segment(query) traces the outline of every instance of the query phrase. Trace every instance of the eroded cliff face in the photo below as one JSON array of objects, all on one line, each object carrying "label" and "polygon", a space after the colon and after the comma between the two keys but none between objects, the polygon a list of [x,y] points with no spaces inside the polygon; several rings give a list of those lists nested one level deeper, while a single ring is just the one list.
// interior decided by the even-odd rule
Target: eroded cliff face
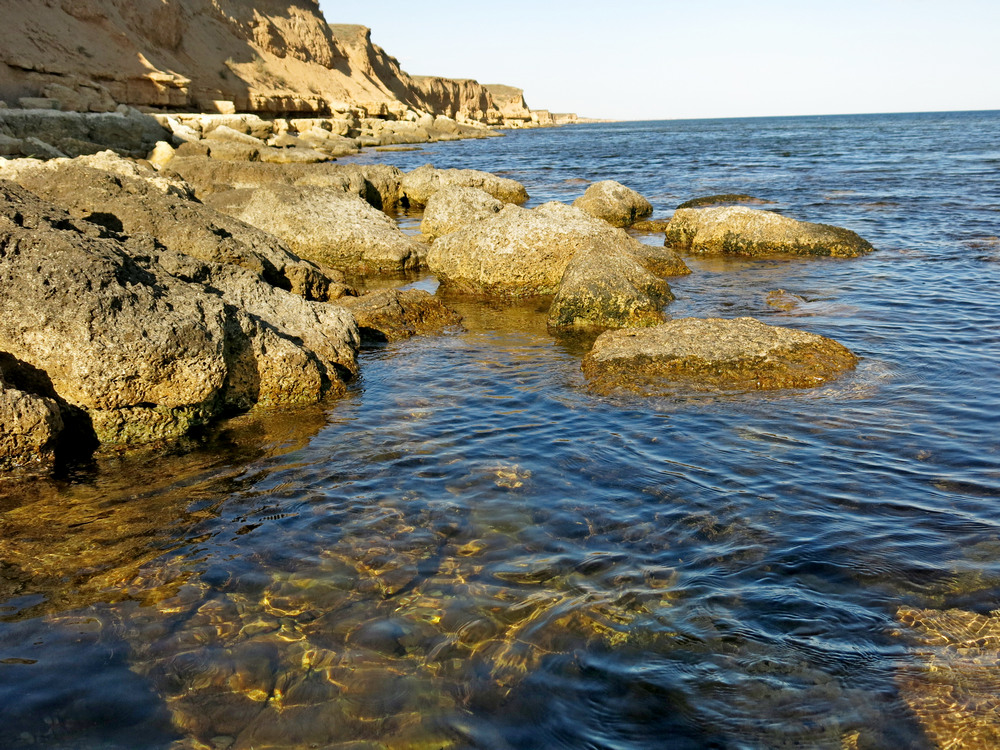
[{"label": "eroded cliff face", "polygon": [[326,113],[360,110],[363,115],[399,118],[425,113],[502,124],[504,117],[486,88],[474,81],[408,76],[394,58],[372,42],[366,26],[327,25],[316,0],[36,0],[0,0],[0,99],[15,104],[23,97],[56,99],[64,110],[111,111],[117,104],[206,111],[227,110],[266,113]]}]

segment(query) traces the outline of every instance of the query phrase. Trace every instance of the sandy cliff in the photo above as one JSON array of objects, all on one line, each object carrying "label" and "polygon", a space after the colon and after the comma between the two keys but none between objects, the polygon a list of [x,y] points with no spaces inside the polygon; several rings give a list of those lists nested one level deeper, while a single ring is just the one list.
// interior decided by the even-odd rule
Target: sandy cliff
[{"label": "sandy cliff", "polygon": [[507,103],[496,104],[489,90],[474,81],[407,75],[396,60],[371,41],[369,28],[352,25],[327,25],[316,0],[40,0],[30,3],[19,0],[0,0],[0,99],[14,105],[22,98],[48,98],[67,110],[110,111],[118,104],[185,110],[320,114],[357,109],[364,115],[403,119],[411,111],[504,125]]}]

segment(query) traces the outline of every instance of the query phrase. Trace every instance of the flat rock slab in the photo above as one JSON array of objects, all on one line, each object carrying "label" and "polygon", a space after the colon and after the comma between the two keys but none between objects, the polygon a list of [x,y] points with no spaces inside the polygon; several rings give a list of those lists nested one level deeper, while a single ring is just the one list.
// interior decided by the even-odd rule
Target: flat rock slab
[{"label": "flat rock slab", "polygon": [[771,212],[739,206],[694,209],[678,209],[667,226],[665,233],[665,245],[695,253],[754,256],[784,254],[852,257],[871,252],[875,249],[865,240],[852,231],[835,226],[800,221]]},{"label": "flat rock slab", "polygon": [[858,358],[841,344],[822,336],[792,329],[766,325],[755,319],[746,317],[734,319],[678,319],[650,328],[608,331],[599,336],[583,362],[583,370],[598,391],[609,391],[620,387],[650,394],[672,390],[678,383],[700,387],[742,390],[767,390],[818,386],[855,367]]},{"label": "flat rock slab", "polygon": [[462,320],[461,316],[428,292],[416,289],[402,290],[382,290],[356,297],[344,297],[338,303],[352,312],[357,321],[363,341],[389,342],[402,340],[420,334],[441,333],[447,328],[460,325]]}]

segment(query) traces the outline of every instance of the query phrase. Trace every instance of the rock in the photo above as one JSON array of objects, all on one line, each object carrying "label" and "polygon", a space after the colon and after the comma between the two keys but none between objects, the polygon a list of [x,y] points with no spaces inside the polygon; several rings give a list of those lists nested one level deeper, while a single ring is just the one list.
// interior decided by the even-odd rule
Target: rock
[{"label": "rock", "polygon": [[20,97],[18,101],[21,108],[26,109],[60,110],[61,105],[58,99],[45,97]]},{"label": "rock", "polygon": [[357,327],[350,315],[337,306],[311,302],[261,283],[253,274],[237,267],[203,262],[162,248],[147,236],[126,238],[91,222],[76,219],[11,182],[0,181],[0,302],[0,350],[43,373],[55,399],[85,413],[89,434],[104,443],[129,445],[174,437],[230,410],[259,405],[313,402],[327,393],[344,390],[342,378],[356,367]]},{"label": "rock", "polygon": [[12,137],[28,140],[33,139],[59,152],[58,156],[93,153],[109,148],[136,157],[145,157],[158,141],[169,140],[170,134],[155,119],[128,107],[122,107],[118,111],[97,113],[66,112],[55,110],[20,110],[12,109],[0,111],[0,129]]},{"label": "rock", "polygon": [[782,289],[778,289],[767,292],[765,300],[767,305],[773,308],[787,312],[795,309],[807,300],[802,297]]},{"label": "rock", "polygon": [[426,291],[414,289],[403,290],[382,290],[356,297],[343,297],[338,303],[348,309],[355,317],[363,340],[376,341],[397,341],[419,334],[442,332],[447,327],[459,325],[463,318]]},{"label": "rock", "polygon": [[[54,463],[56,442],[63,428],[63,421],[58,405],[54,400],[15,388],[4,379],[4,371],[0,367],[0,472],[29,468],[47,470]],[[5,355],[0,351],[0,363]]]},{"label": "rock", "polygon": [[463,227],[492,217],[503,209],[504,203],[479,189],[455,185],[449,185],[433,194],[426,205],[420,227],[422,233],[432,239],[448,234]]},{"label": "rock", "polygon": [[985,614],[959,609],[934,610],[899,607],[896,616],[901,628],[894,635],[903,635],[910,644],[911,655],[907,667],[897,670],[895,679],[900,695],[933,747],[957,750],[997,747],[1000,742],[1000,700],[997,695],[996,663],[1000,650],[1000,616],[995,612]]},{"label": "rock", "polygon": [[677,209],[699,208],[735,205],[763,205],[772,204],[775,202],[744,194],[718,194],[714,195],[701,197],[689,200],[677,206]]},{"label": "rock", "polygon": [[643,220],[637,221],[631,225],[631,229],[637,232],[648,233],[664,233],[670,220]]},{"label": "rock", "polygon": [[[437,239],[428,251],[427,264],[445,286],[466,293],[508,296],[525,296],[555,294],[573,255],[596,243],[605,252],[625,252],[646,263],[644,246],[624,231],[561,203],[550,202],[531,210],[509,205],[493,217]],[[671,252],[663,253],[659,248],[650,248],[649,256],[677,259]]]},{"label": "rock", "polygon": [[259,149],[259,160],[266,163],[281,164],[308,164],[331,161],[330,155],[310,148],[276,148],[266,147]]},{"label": "rock", "polygon": [[237,265],[251,272],[265,283],[317,300],[336,298],[343,293],[342,275],[327,272],[296,256],[276,238],[258,229],[190,199],[187,186],[111,153],[107,153],[71,160],[20,160],[9,162],[0,169],[0,176],[13,180],[40,196],[67,209],[72,216],[97,223],[113,231],[129,234],[147,233],[169,249],[207,261]]},{"label": "rock", "polygon": [[657,325],[663,321],[662,307],[674,298],[667,283],[651,273],[627,252],[622,252],[618,246],[598,240],[575,254],[566,269],[549,311],[548,324],[554,327],[597,327],[614,328]]},{"label": "rock", "polygon": [[260,148],[252,144],[235,142],[222,140],[210,142],[206,140],[201,143],[208,146],[208,154],[210,158],[224,161],[255,162],[260,160]]},{"label": "rock", "polygon": [[284,164],[218,162],[195,156],[182,158],[178,148],[178,157],[171,162],[170,169],[195,187],[197,196],[203,200],[212,193],[225,190],[264,187],[275,185],[295,185],[334,189],[360,196],[376,208],[386,210],[394,208],[399,202],[402,173],[398,168],[388,165]]},{"label": "rock", "polygon": [[626,227],[652,214],[653,209],[649,201],[635,191],[613,180],[607,180],[591,184],[582,196],[574,201],[573,206],[580,209],[617,227]]},{"label": "rock", "polygon": [[598,391],[609,391],[621,387],[645,393],[667,392],[678,385],[743,390],[814,387],[822,384],[855,367],[858,358],[839,343],[811,333],[766,325],[752,318],[722,319],[683,318],[650,328],[609,331],[600,335],[583,361],[583,370]]},{"label": "rock", "polygon": [[210,194],[205,200],[208,205],[222,212],[258,227],[280,238],[300,257],[337,268],[357,272],[376,272],[399,271],[418,267],[423,250],[421,245],[403,233],[393,220],[357,196],[335,189],[296,185],[275,185],[267,189],[242,189]]},{"label": "rock", "polygon": [[146,159],[157,168],[162,168],[172,160],[175,154],[175,150],[170,144],[165,141],[159,141],[151,152],[147,155]]},{"label": "rock", "polygon": [[527,201],[529,196],[524,186],[513,180],[496,176],[489,173],[466,169],[451,169],[439,170],[428,164],[403,175],[401,183],[401,192],[410,205],[425,206],[432,195],[446,185],[457,185],[478,188],[504,203],[521,204]]},{"label": "rock", "polygon": [[254,147],[259,148],[265,145],[263,141],[248,134],[239,131],[225,125],[219,125],[204,134],[204,139],[211,141],[218,141],[248,145]]},{"label": "rock", "polygon": [[667,226],[665,240],[666,245],[696,253],[731,254],[753,256],[772,254],[798,254],[853,257],[875,250],[869,243],[850,230],[828,225],[798,221],[772,212],[738,206],[728,207],[693,209],[678,209]]}]

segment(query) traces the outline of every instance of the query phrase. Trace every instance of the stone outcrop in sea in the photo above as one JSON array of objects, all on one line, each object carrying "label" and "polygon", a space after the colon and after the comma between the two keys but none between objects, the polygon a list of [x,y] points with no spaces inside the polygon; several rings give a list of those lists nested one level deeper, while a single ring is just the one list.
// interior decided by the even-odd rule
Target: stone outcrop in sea
[{"label": "stone outcrop in sea", "polygon": [[850,230],[830,225],[799,221],[773,212],[738,206],[678,209],[666,227],[665,241],[667,245],[694,253],[758,256],[772,254],[785,254],[854,257],[875,250],[868,242]]},{"label": "stone outcrop in sea", "polygon": [[753,318],[745,317],[733,319],[678,319],[650,328],[609,331],[600,335],[583,361],[583,369],[594,388],[600,392],[623,388],[649,394],[674,392],[678,387],[738,390],[765,390],[814,387],[825,383],[854,368],[858,360],[852,352],[837,342],[819,335],[788,328],[767,325]]}]

